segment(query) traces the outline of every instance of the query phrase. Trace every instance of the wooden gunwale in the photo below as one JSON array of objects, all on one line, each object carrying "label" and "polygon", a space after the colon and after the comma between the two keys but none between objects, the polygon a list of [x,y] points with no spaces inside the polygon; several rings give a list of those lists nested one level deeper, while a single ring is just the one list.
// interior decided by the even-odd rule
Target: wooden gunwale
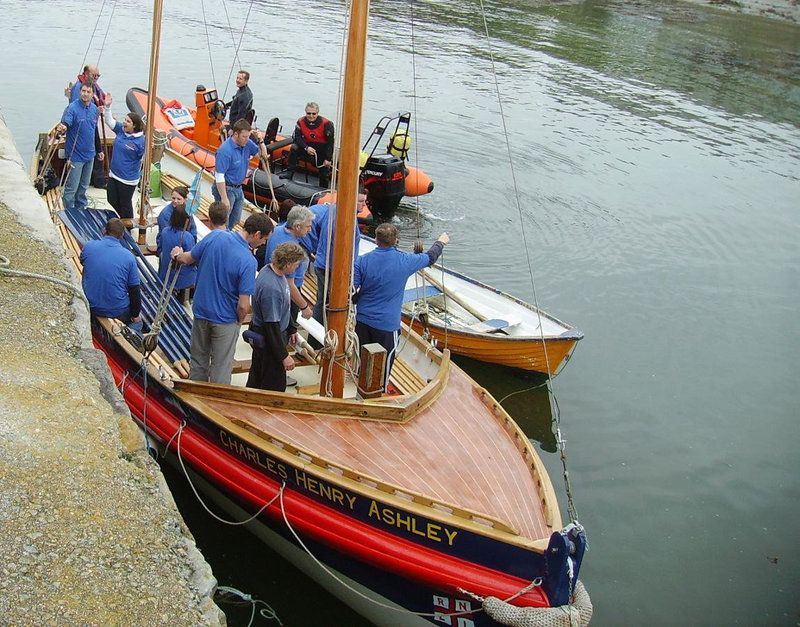
[{"label": "wooden gunwale", "polygon": [[330,398],[299,394],[288,395],[284,393],[221,385],[180,379],[174,380],[174,386],[179,395],[184,392],[199,395],[212,395],[217,398],[260,407],[270,407],[287,411],[334,416],[342,418],[356,418],[360,420],[374,420],[406,423],[437,399],[448,380],[449,351],[445,351],[441,359],[438,372],[423,389],[411,395],[391,396],[365,400]]}]

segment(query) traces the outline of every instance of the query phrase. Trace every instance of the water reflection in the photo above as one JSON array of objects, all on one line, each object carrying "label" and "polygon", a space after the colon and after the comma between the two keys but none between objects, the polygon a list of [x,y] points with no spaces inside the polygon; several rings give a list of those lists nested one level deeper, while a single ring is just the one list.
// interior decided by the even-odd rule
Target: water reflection
[{"label": "water reflection", "polygon": [[549,453],[555,453],[557,449],[557,442],[553,431],[551,405],[546,378],[538,374],[505,368],[497,365],[480,362],[461,356],[455,356],[454,361],[482,386],[487,388],[531,440],[539,443],[541,449]]}]

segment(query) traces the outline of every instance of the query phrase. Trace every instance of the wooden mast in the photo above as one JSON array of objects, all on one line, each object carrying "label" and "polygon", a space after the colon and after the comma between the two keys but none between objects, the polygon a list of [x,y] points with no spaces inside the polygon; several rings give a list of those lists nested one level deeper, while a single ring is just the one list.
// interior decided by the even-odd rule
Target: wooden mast
[{"label": "wooden mast", "polygon": [[344,78],[342,123],[341,136],[336,218],[333,228],[333,247],[331,259],[328,330],[334,332],[338,339],[337,354],[332,358],[326,358],[323,364],[320,392],[321,397],[327,394],[327,382],[330,375],[332,395],[337,398],[342,398],[344,383],[345,336],[353,253],[353,236],[356,226],[356,204],[358,187],[361,126],[369,0],[352,0],[350,14]]},{"label": "wooden mast", "polygon": [[145,132],[146,132],[145,151],[142,170],[141,187],[138,222],[140,228],[137,241],[141,245],[146,243],[146,231],[143,227],[147,224],[146,217],[147,209],[149,205],[149,192],[150,170],[152,161],[154,134],[154,125],[158,74],[163,6],[162,0],[154,0],[150,65],[149,69],[148,98]]}]

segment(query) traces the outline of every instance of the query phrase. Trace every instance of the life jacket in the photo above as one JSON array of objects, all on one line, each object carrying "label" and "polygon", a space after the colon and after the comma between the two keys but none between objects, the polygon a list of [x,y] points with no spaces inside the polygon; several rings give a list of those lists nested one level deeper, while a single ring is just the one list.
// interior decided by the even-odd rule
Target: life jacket
[{"label": "life jacket", "polygon": [[[104,105],[105,97],[105,93],[96,82],[93,86],[93,101],[96,106]],[[79,82],[82,84],[86,81],[84,73],[77,76]]]},{"label": "life jacket", "polygon": [[308,126],[305,116],[300,118],[297,123],[301,130],[304,139],[307,144],[314,145],[327,144],[327,139],[325,136],[325,129],[330,120],[321,116],[319,116],[320,124],[312,128]]}]

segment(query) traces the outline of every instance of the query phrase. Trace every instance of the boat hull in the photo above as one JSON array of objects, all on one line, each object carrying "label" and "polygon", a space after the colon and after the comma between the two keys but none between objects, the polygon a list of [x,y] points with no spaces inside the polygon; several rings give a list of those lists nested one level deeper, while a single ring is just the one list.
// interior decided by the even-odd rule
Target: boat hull
[{"label": "boat hull", "polygon": [[[552,577],[554,568],[548,565],[548,554],[566,551],[571,541],[555,533],[547,550],[538,551],[507,545],[459,529],[465,535],[459,549],[444,553],[431,537],[431,523],[409,511],[410,523],[387,531],[385,520],[369,511],[397,511],[396,504],[370,499],[360,514],[353,507],[347,513],[349,497],[330,499],[337,487],[309,470],[309,464],[288,465],[285,461],[255,449],[249,441],[208,421],[170,389],[151,378],[146,386],[140,374],[140,364],[121,348],[109,330],[95,321],[93,328],[94,345],[105,353],[115,381],[119,384],[133,416],[151,437],[169,444],[177,455],[236,508],[251,515],[272,500],[272,504],[258,516],[258,522],[275,534],[269,544],[298,544],[283,518],[289,522],[315,557],[354,582],[369,582],[370,595],[433,619],[433,614],[459,608],[477,610],[475,602],[458,590],[462,588],[505,598],[525,587],[536,577]],[[540,586],[518,599],[521,605],[540,607],[551,606],[551,598]],[[380,624],[399,624],[395,615],[379,612],[369,618]],[[495,625],[482,611],[469,614],[475,625]],[[327,585],[337,596],[352,594],[334,580]],[[317,572],[314,578],[323,579],[330,575]]]},{"label": "boat hull", "polygon": [[[458,329],[441,325],[430,324],[424,329],[435,342],[436,346],[441,349],[446,348],[455,354],[486,362],[538,373],[554,375],[566,364],[581,337],[577,336],[562,338],[543,339],[530,337],[513,337],[494,334],[485,334],[465,332]],[[402,317],[404,323],[419,331],[421,324],[406,313]]]}]

